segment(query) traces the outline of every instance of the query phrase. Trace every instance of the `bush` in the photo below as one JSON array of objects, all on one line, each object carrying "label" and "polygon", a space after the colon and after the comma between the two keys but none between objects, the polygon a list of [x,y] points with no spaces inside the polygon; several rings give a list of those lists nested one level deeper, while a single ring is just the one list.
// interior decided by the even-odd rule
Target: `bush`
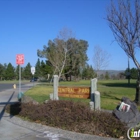
[{"label": "bush", "polygon": [[[8,106],[7,109],[13,115],[17,114],[17,110],[19,114],[19,116],[25,117],[35,122],[39,122],[43,124],[68,130],[82,133],[106,136],[118,138],[123,136],[125,139],[126,135],[127,129],[125,125],[118,120],[111,114],[106,112],[96,111],[91,111],[90,108],[85,105],[84,104],[70,101],[58,100],[60,101],[49,101],[45,104],[34,105],[31,103],[23,104],[19,104]],[[16,114],[15,112],[14,110],[16,110]]]}]

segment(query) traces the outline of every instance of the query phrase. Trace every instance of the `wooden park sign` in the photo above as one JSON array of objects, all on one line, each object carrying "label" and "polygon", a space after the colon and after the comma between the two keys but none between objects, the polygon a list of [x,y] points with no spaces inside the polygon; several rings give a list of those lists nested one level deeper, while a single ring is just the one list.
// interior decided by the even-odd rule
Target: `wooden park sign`
[{"label": "wooden park sign", "polygon": [[90,87],[65,87],[59,86],[58,89],[58,96],[66,97],[75,98],[86,98],[86,99],[90,98]]}]

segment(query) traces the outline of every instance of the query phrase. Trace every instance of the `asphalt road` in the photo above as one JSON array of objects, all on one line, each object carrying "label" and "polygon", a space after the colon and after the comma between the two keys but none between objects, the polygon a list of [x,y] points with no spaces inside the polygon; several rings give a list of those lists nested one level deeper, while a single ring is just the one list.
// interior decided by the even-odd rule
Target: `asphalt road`
[{"label": "asphalt road", "polygon": [[[0,83],[0,92],[3,91],[10,89],[14,89],[13,88],[14,83]],[[23,86],[27,84],[29,83],[23,83],[25,84],[21,83],[21,89],[22,87]],[[19,86],[19,84],[16,84],[17,89]]]},{"label": "asphalt road", "polygon": [[[10,99],[8,98],[12,98],[9,100],[13,101],[17,101],[18,100],[17,96],[18,97],[19,90],[19,86],[20,85],[16,84],[16,89],[13,88],[13,84],[15,83],[0,83],[0,104],[2,102],[6,102]],[[28,89],[29,89],[33,86],[32,83],[23,83],[22,85],[21,83],[21,88],[20,92],[24,92],[23,93]]]},{"label": "asphalt road", "polygon": [[0,92],[5,90],[13,88],[13,84],[9,83],[11,84],[7,83],[6,84],[4,83],[2,84],[0,84]]}]

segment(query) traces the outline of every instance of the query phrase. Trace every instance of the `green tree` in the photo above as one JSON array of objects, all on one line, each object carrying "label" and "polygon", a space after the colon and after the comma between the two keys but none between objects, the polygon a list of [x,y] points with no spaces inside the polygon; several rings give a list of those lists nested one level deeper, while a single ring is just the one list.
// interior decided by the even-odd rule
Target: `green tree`
[{"label": "green tree", "polygon": [[131,78],[133,79],[137,79],[138,75],[138,69],[134,68],[131,68],[130,72],[131,74]]},{"label": "green tree", "polygon": [[17,65],[15,69],[15,75],[17,81],[19,78],[19,65]]},{"label": "green tree", "polygon": [[105,79],[108,80],[109,78],[109,74],[107,70],[105,74]]},{"label": "green tree", "polygon": [[91,68],[93,67],[87,64],[85,68],[83,69],[82,76],[83,79],[91,79],[97,76],[96,75],[96,74],[93,68]]},{"label": "green tree", "polygon": [[58,74],[59,79],[60,78],[65,67],[67,59],[67,55],[68,56],[70,51],[69,49],[66,41],[70,38],[71,38],[70,36],[71,32],[67,29],[64,28],[64,29],[60,31],[58,37],[52,41],[50,40],[49,39],[48,46],[44,46],[43,50],[38,50],[38,55],[39,57],[43,57],[48,58],[46,59],[50,62],[54,69],[54,74]]},{"label": "green tree", "polygon": [[124,73],[125,73],[126,79],[132,78],[131,77],[131,73],[129,68],[127,68]]},{"label": "green tree", "polygon": [[41,72],[41,76],[47,78],[47,73],[48,75],[47,71],[47,67],[46,64],[42,59],[41,63],[41,67],[40,68]]},{"label": "green tree", "polygon": [[11,63],[10,62],[7,66],[5,73],[5,79],[9,80],[13,80],[11,79],[15,78],[15,70]]},{"label": "green tree", "polygon": [[100,77],[100,79],[104,79],[105,78],[104,74],[101,74]]},{"label": "green tree", "polygon": [[46,61],[46,68],[47,74],[48,74],[52,75],[53,73],[53,68],[50,62],[46,60],[45,63]]},{"label": "green tree", "polygon": [[[133,79],[137,79],[138,73],[138,69],[134,68],[131,68],[130,71],[130,78]],[[128,79],[129,78],[127,72],[128,74],[128,67],[125,71],[126,79]]]},{"label": "green tree", "polygon": [[29,80],[30,79],[33,77],[31,71],[31,64],[29,62],[24,69],[23,76],[24,78]]},{"label": "green tree", "polygon": [[35,77],[38,78],[41,76],[41,63],[39,57],[35,66]]},{"label": "green tree", "polygon": [[51,66],[50,65],[49,61],[45,61],[45,63],[42,59],[40,66],[41,77],[46,77],[44,78],[48,79],[48,74],[51,75],[52,75],[53,71]]},{"label": "green tree", "polygon": [[44,45],[43,50],[38,50],[37,53],[39,57],[42,57],[47,59],[53,67],[54,74],[58,74],[59,78],[60,78],[62,74],[66,74],[73,75],[77,76],[80,72],[80,67],[85,64],[85,61],[87,61],[87,57],[86,53],[88,45],[87,41],[81,40],[77,40],[69,35],[70,32],[65,30],[62,30],[58,37],[52,41],[50,39],[48,42],[48,46],[45,46]]},{"label": "green tree", "polygon": [[4,67],[1,63],[0,65],[0,78],[2,81],[4,74]]},{"label": "green tree", "polygon": [[4,64],[3,67],[4,65],[3,77],[5,80],[6,78],[6,74],[7,64],[5,62]]},{"label": "green tree", "polygon": [[86,64],[87,59],[88,61],[88,57],[86,53],[86,52],[88,48],[88,42],[84,40],[77,40],[73,38],[72,38],[68,40],[67,43],[70,49],[71,46],[72,48],[70,52],[70,54],[68,58],[67,65],[67,69],[66,73],[68,73],[69,71],[71,77],[71,75],[72,75],[76,77],[79,77],[80,73],[80,70],[84,68]]}]

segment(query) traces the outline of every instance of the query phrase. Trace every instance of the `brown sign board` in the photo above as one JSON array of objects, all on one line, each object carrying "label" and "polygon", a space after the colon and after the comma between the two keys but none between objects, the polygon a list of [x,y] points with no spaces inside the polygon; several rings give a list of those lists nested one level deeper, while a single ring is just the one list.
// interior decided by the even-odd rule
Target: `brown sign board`
[{"label": "brown sign board", "polygon": [[90,98],[90,87],[64,87],[60,86],[59,88],[58,86],[58,96],[66,97],[75,98],[88,98],[86,99]]}]

